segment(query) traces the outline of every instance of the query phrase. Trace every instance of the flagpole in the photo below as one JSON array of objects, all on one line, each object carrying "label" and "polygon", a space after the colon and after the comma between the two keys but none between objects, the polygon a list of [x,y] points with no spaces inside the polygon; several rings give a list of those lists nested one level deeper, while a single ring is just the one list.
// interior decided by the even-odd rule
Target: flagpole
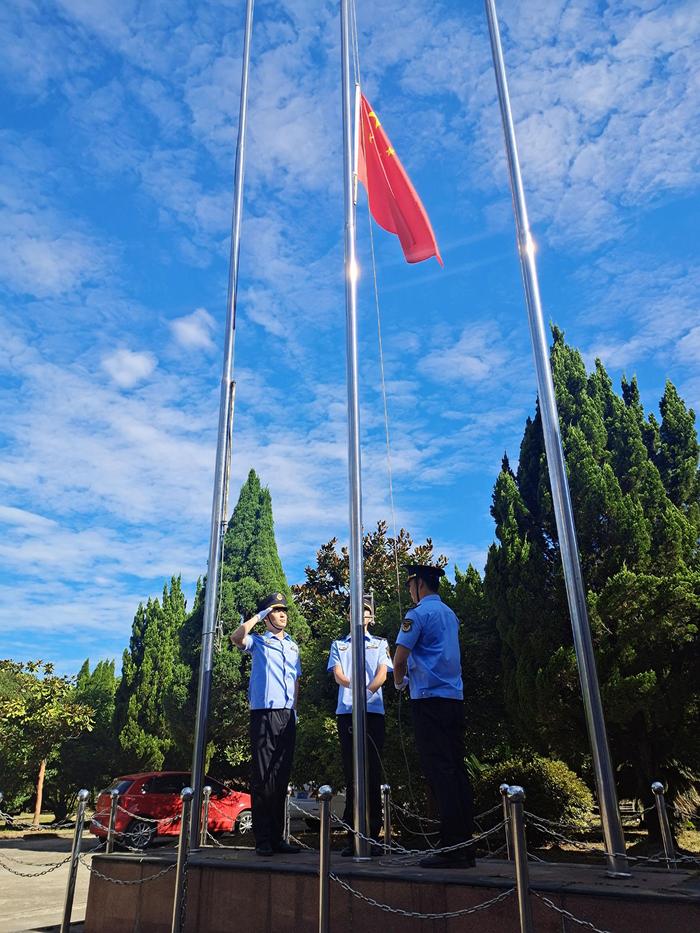
[{"label": "flagpole", "polygon": [[[355,129],[353,117],[356,111],[352,97],[353,84],[350,66],[350,0],[341,0],[342,99],[345,230],[346,355],[347,359],[349,500],[350,544],[349,550],[352,664],[354,816],[354,830],[368,837],[366,712],[365,649],[363,614],[363,550],[359,400],[358,381],[357,318],[357,276],[354,182],[355,169],[354,146]],[[369,859],[369,842],[355,835],[355,859]]]},{"label": "flagpole", "polygon": [[204,757],[207,738],[207,727],[212,675],[214,634],[215,633],[222,545],[227,523],[226,506],[227,502],[233,410],[233,371],[243,190],[248,97],[248,83],[254,0],[247,0],[235,169],[224,356],[221,384],[218,432],[210,532],[210,538],[201,644],[192,770],[192,785],[194,792],[190,832],[190,847],[199,847],[201,815],[201,803],[204,780]]},{"label": "flagpole", "polygon": [[607,853],[609,875],[628,877],[626,851],[599,687],[569,488],[561,439],[558,413],[540,297],[534,245],[531,235],[520,166],[497,15],[494,0],[485,0],[494,68],[504,132],[515,218],[518,248],[534,356],[543,426],[544,442],[574,641],[587,725],[592,752],[596,784]]}]

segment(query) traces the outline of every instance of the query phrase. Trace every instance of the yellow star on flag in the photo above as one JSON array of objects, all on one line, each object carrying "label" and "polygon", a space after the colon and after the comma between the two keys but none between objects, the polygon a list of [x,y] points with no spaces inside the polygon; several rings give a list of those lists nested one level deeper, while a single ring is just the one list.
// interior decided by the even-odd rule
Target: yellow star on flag
[{"label": "yellow star on flag", "polygon": [[395,154],[395,149],[391,146],[389,146],[386,151],[386,156],[391,156]]}]

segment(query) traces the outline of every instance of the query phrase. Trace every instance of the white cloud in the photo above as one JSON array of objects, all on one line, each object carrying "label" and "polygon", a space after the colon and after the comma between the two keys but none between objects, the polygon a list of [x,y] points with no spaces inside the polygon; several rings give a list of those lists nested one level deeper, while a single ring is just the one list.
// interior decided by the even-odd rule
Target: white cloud
[{"label": "white cloud", "polygon": [[93,281],[104,270],[105,262],[103,251],[87,237],[77,232],[51,233],[51,229],[57,227],[57,219],[52,215],[32,214],[0,209],[0,274],[6,287],[18,292],[41,298],[69,293]]},{"label": "white cloud", "polygon": [[101,362],[103,368],[117,385],[122,388],[132,388],[149,377],[156,368],[157,360],[154,354],[148,351],[135,352],[125,348],[121,348],[104,357]]},{"label": "white cloud", "polygon": [[170,321],[170,326],[175,340],[179,345],[188,350],[195,350],[199,349],[206,350],[212,349],[214,345],[212,334],[215,324],[214,319],[205,308],[197,308],[193,313]]},{"label": "white cloud", "polygon": [[700,360],[700,326],[695,326],[688,331],[679,342],[678,347],[679,354],[682,360],[688,364],[696,366]]},{"label": "white cloud", "polygon": [[22,509],[0,505],[0,523],[19,528],[27,532],[46,532],[55,525],[54,521],[32,512]]},{"label": "white cloud", "polygon": [[504,366],[509,361],[509,354],[502,337],[492,323],[466,326],[456,342],[452,340],[442,342],[423,357],[419,363],[419,370],[440,382],[453,383],[461,381],[484,388],[502,375]]}]

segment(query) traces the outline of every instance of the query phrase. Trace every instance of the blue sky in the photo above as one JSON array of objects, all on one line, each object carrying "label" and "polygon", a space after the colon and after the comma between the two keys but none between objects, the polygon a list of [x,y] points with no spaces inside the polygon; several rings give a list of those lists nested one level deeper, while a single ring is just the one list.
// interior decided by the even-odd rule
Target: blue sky
[{"label": "blue sky", "polygon": [[[224,322],[233,163],[238,107],[244,2],[9,0],[0,9],[2,112],[0,146],[0,657],[54,659],[62,671],[75,672],[84,658],[118,657],[126,644],[135,607],[179,572],[189,592],[205,568]],[[516,459],[525,416],[534,409],[535,382],[516,253],[499,115],[482,0],[358,0],[363,86],[431,215],[445,264],[405,265],[397,239],[377,230],[375,241],[388,386],[397,519],[419,539],[429,535],[452,563],[482,567],[493,533],[489,500],[504,448]],[[600,355],[614,379],[636,373],[646,409],[655,408],[669,376],[691,406],[700,404],[697,235],[700,119],[700,19],[696,2],[501,0],[499,11],[546,316],[560,325],[590,363]],[[252,55],[250,115],[236,362],[237,394],[231,501],[251,466],[271,488],[278,542],[290,583],[299,581],[323,541],[347,535],[344,322],[338,9],[336,2],[258,0]],[[361,378],[365,526],[390,515],[366,204],[359,207]]]}]

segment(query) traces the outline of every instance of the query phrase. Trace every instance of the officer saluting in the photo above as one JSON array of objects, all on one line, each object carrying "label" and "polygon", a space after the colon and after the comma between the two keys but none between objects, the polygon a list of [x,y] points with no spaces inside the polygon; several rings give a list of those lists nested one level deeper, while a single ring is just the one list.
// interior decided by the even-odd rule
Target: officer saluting
[{"label": "officer saluting", "polygon": [[[385,728],[382,688],[389,670],[394,669],[386,639],[371,637],[367,629],[374,622],[372,598],[364,597],[363,616],[365,635],[365,681],[367,690],[366,725],[367,734],[369,821],[370,838],[377,839],[382,823],[381,780],[381,754],[384,746]],[[346,798],[343,821],[349,825],[353,825],[354,799],[354,784],[352,722],[352,657],[351,634],[332,643],[327,668],[332,673],[339,686],[336,714],[346,788]],[[347,857],[354,855],[354,833],[348,833],[348,843],[340,854]]]},{"label": "officer saluting", "polygon": [[[283,594],[278,592],[263,599],[256,614],[238,627],[230,636],[233,644],[252,656],[249,690],[252,767],[251,793],[253,830],[256,842],[256,853],[261,856],[272,856],[275,852],[298,853],[300,848],[283,841],[286,793],[291,773],[296,731],[296,709],[301,668],[298,646],[285,631],[287,624],[287,601]],[[266,629],[263,634],[251,633],[254,626],[264,620]]]},{"label": "officer saluting", "polygon": [[[464,762],[463,734],[464,728],[463,690],[458,635],[459,622],[453,611],[443,603],[437,592],[444,572],[442,568],[425,565],[407,565],[408,589],[415,607],[407,611],[398,635],[394,661],[394,680],[398,689],[410,688],[412,718],[419,760],[440,812],[441,847],[453,846],[471,839],[473,832],[473,794]],[[475,865],[472,847],[468,846],[446,853],[440,853],[424,858],[419,865],[429,868],[469,868]]]}]

